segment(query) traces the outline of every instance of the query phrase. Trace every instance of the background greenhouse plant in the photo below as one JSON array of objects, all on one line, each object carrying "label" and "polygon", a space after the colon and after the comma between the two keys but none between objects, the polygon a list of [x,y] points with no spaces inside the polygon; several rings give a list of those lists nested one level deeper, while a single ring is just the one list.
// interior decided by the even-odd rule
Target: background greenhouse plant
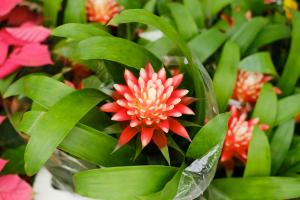
[{"label": "background greenhouse plant", "polygon": [[[108,26],[97,23],[88,23],[84,0],[52,1],[44,0],[43,5],[46,24],[53,28],[51,41],[56,66],[41,68],[41,72],[48,75],[13,76],[1,81],[1,92],[4,98],[15,96],[26,97],[32,100],[31,110],[26,112],[21,119],[19,112],[10,118],[16,129],[31,136],[25,152],[25,167],[27,174],[31,175],[37,172],[51,155],[56,147],[76,157],[106,168],[80,172],[74,176],[75,187],[79,193],[92,197],[108,199],[173,199],[182,180],[181,175],[183,169],[193,160],[200,158],[223,142],[225,135],[226,113],[210,120],[214,115],[212,108],[214,102],[207,86],[206,73],[203,69],[197,71],[201,61],[213,79],[213,86],[221,113],[228,111],[232,105],[247,109],[248,120],[258,118],[260,125],[266,125],[269,130],[254,128],[248,150],[247,162],[243,163],[233,158],[234,167],[220,163],[215,178],[204,195],[208,199],[287,199],[299,197],[299,142],[297,116],[300,112],[299,80],[300,64],[297,53],[299,52],[300,16],[294,1],[231,0],[221,1],[190,0],[176,1],[160,0],[138,1],[123,0],[117,1],[124,11],[115,16]],[[113,83],[124,82],[122,75],[125,66],[135,72],[150,61],[157,71],[164,63],[167,69],[172,67],[184,74],[185,78],[182,86],[190,90],[189,95],[201,99],[191,106],[197,115],[182,121],[193,140],[191,144],[168,144],[177,155],[171,154],[171,168],[160,154],[150,159],[147,151],[140,151],[137,143],[130,144],[111,154],[117,141],[113,134],[120,133],[122,127],[112,123],[108,116],[94,108],[111,95]],[[268,83],[263,82],[256,92],[258,98],[250,103],[236,97],[235,92],[241,71],[260,74],[268,78]],[[130,167],[130,165],[147,163],[158,164],[159,166]],[[177,59],[176,66],[168,66],[168,57]],[[123,178],[136,184],[123,186]],[[69,83],[76,91],[61,82]],[[146,33],[152,33],[156,37],[148,37]],[[129,159],[142,153],[136,160]],[[219,157],[221,151],[216,151],[215,156]],[[108,188],[108,178],[112,186]],[[149,157],[146,163],[144,156]],[[119,168],[113,166],[129,166]],[[121,168],[122,172],[115,175]],[[145,183],[145,177],[150,180]],[[205,97],[207,102],[201,101]],[[206,121],[210,121],[203,127]]]}]

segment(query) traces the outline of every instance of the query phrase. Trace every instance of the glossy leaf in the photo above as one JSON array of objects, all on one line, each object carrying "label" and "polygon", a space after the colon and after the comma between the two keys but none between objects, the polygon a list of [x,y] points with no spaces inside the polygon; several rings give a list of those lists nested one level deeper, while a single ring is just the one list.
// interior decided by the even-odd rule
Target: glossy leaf
[{"label": "glossy leaf", "polygon": [[85,23],[86,21],[86,0],[68,0],[67,3],[64,13],[64,23]]},{"label": "glossy leaf", "polygon": [[287,25],[283,24],[270,24],[266,26],[258,33],[258,34],[255,40],[252,44],[250,48],[252,50],[254,50],[264,46],[265,45],[270,44],[276,41],[289,38],[290,36],[290,29]]},{"label": "glossy leaf", "polygon": [[254,108],[253,115],[252,113],[252,118],[254,118],[258,117],[261,124],[267,124],[271,127],[273,126],[277,116],[277,96],[272,85],[270,84],[264,84],[264,85],[261,90],[259,98]]},{"label": "glossy leaf", "polygon": [[294,134],[295,124],[294,120],[289,120],[279,125],[274,134],[271,141],[270,145],[271,145],[272,165],[272,174],[276,174],[279,169],[281,166],[287,154],[289,149],[292,142],[293,136]]},{"label": "glossy leaf", "polygon": [[53,0],[49,1],[44,1],[43,4],[44,5],[43,9],[46,22],[50,24],[52,26],[56,26],[57,22],[57,20],[58,14],[61,8],[62,8],[62,4],[63,0]]},{"label": "glossy leaf", "polygon": [[285,121],[295,117],[300,113],[300,103],[299,105],[300,99],[300,94],[294,94],[296,95],[292,95],[279,100],[278,102],[277,115],[276,121],[275,124],[277,124],[277,125]]},{"label": "glossy leaf", "polygon": [[181,179],[182,173],[184,169],[185,165],[183,165],[176,173],[170,181],[166,184],[162,190],[156,193],[141,197],[138,198],[141,200],[154,200],[152,199],[159,200],[173,200],[177,192],[180,179]]},{"label": "glossy leaf", "polygon": [[[127,145],[120,149],[116,152],[112,153],[117,143],[117,139],[106,134],[106,133],[98,131],[92,128],[79,123],[75,126],[60,144],[58,148],[74,156],[87,161],[98,165],[107,167],[127,165],[133,165],[135,162],[131,158],[133,157],[135,150],[131,147]],[[20,124],[17,128],[22,132],[29,134],[31,134],[32,127],[39,123],[39,121],[42,115],[45,115],[45,112],[31,111],[24,114],[23,118]]]},{"label": "glossy leaf", "polygon": [[213,79],[213,84],[217,99],[219,107],[219,109],[221,113],[225,111],[228,106],[228,104],[229,100],[232,95],[234,88],[237,76],[238,70],[238,66],[240,59],[240,51],[238,46],[234,43],[229,41],[225,45],[223,49],[219,63]]},{"label": "glossy leaf", "polygon": [[[25,156],[25,170],[28,175],[32,175],[36,173],[49,158],[52,154],[56,148],[63,140],[72,129],[80,120],[89,111],[105,98],[106,96],[99,92],[95,90],[89,89],[84,90],[76,91],[63,98],[51,107],[46,114],[41,116],[38,123],[30,129],[31,137],[26,147]],[[77,105],[80,101],[80,106]]]},{"label": "glossy leaf", "polygon": [[[86,171],[75,174],[74,179],[75,187],[77,192],[82,195],[87,197],[103,199],[110,200],[131,200],[138,199],[137,196],[141,196],[149,194],[154,193],[161,190],[165,185],[173,176],[176,173],[177,169],[172,167],[162,166],[153,166],[150,165],[146,166],[123,167],[105,168]],[[123,181],[126,180],[126,183]]]},{"label": "glossy leaf", "polygon": [[248,71],[264,73],[265,74],[269,74],[274,76],[278,76],[276,70],[269,52],[259,52],[261,53],[256,53],[249,56],[245,58],[240,62],[239,67],[240,69]]},{"label": "glossy leaf", "polygon": [[[299,198],[300,194],[300,189],[299,191],[300,183],[300,178],[282,177],[249,177],[245,178],[230,178],[218,179],[214,180],[212,185],[217,191],[217,192],[222,194],[226,197],[230,199],[240,200],[249,199],[250,196],[252,200],[253,199],[274,199],[274,200]],[[210,200],[217,200],[218,198],[211,197]]]},{"label": "glossy leaf", "polygon": [[204,0],[203,2],[204,6],[203,6],[205,10],[207,18],[208,17],[213,17],[211,16],[215,15],[222,9],[229,4],[233,2],[233,0],[213,0],[215,1],[208,0]]},{"label": "glossy leaf", "polygon": [[177,29],[179,33],[183,38],[184,40],[188,41],[198,33],[197,26],[193,17],[187,8],[183,5],[179,3],[169,3],[168,6],[172,15],[173,20],[174,19]]},{"label": "glossy leaf", "polygon": [[86,24],[72,23],[68,23],[70,24],[65,24],[55,28],[52,32],[52,35],[61,37],[68,38],[76,40],[81,40],[86,39],[90,37],[97,36],[109,36],[111,35],[107,32],[99,28],[94,25]]},{"label": "glossy leaf", "polygon": [[264,132],[260,130],[257,126],[254,130],[252,139],[251,140],[248,152],[248,155],[246,167],[244,173],[244,177],[270,176],[271,170],[271,154],[268,139]]},{"label": "glossy leaf", "polygon": [[20,79],[14,83],[9,87],[4,95],[4,99],[5,98],[18,95],[23,95],[31,99],[40,105],[46,108],[50,108],[60,100],[67,95],[73,92],[75,90],[60,82],[46,76],[38,75],[29,75]]},{"label": "glossy leaf", "polygon": [[184,4],[189,10],[195,21],[199,29],[204,27],[205,19],[203,8],[202,2],[201,2],[198,0],[183,0]]},{"label": "glossy leaf", "polygon": [[229,113],[225,113],[217,116],[210,121],[204,126],[201,129],[195,136],[192,141],[187,151],[186,156],[194,159],[198,159],[204,155],[215,146],[218,144],[223,144],[223,141],[225,137],[227,129],[227,122],[229,118]]},{"label": "glossy leaf", "polygon": [[232,35],[231,40],[235,42],[240,46],[242,54],[243,53],[245,53],[249,47],[254,41],[255,40],[258,33],[264,28],[267,23],[267,20],[261,17],[257,17],[255,18],[254,18],[250,21],[246,22]]},{"label": "glossy leaf", "polygon": [[161,63],[158,58],[157,58],[151,53],[142,47],[130,41],[124,39],[113,37],[106,37],[98,36],[92,38],[81,41],[78,45],[77,48],[78,57],[83,60],[96,59],[102,59],[109,60],[121,63],[125,65],[139,69],[145,67],[146,63],[150,61],[157,70],[161,67]]},{"label": "glossy leaf", "polygon": [[196,56],[200,59],[201,62],[205,62],[223,43],[226,40],[227,36],[216,29],[211,29],[203,32],[192,39],[188,44],[190,48],[194,51]]},{"label": "glossy leaf", "polygon": [[300,60],[299,56],[300,48],[300,13],[298,12],[293,12],[292,29],[292,41],[290,50],[289,55],[282,74],[279,81],[278,86],[282,89],[283,95],[287,95],[292,93],[295,88],[295,87],[300,75]]},{"label": "glossy leaf", "polygon": [[163,37],[153,42],[148,43],[145,47],[147,49],[155,55],[156,55],[162,62],[164,58],[173,48],[174,50],[175,46],[172,41],[168,38],[167,37]]}]

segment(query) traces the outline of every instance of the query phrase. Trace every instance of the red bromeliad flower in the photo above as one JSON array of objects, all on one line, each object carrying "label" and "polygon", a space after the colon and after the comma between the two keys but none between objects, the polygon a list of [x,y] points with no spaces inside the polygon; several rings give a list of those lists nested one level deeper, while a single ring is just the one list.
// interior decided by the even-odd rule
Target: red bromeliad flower
[{"label": "red bromeliad flower", "polygon": [[86,9],[87,7],[87,14],[89,21],[98,22],[102,23],[103,24],[107,24],[115,15],[119,14],[122,9],[123,11],[123,7],[118,4],[115,0],[87,0]]},{"label": "red bromeliad flower", "polygon": [[[250,142],[252,138],[254,127],[259,123],[259,119],[255,118],[247,121],[247,113],[243,110],[238,110],[236,106],[231,106],[231,114],[230,118],[228,122],[228,129],[223,147],[221,158],[221,162],[226,166],[231,167],[233,166],[233,158],[236,158],[242,162],[245,163],[247,159],[247,155]],[[264,130],[268,130],[270,126],[262,124],[264,125],[260,125],[260,129]]]},{"label": "red bromeliad flower", "polygon": [[141,142],[143,147],[147,146],[151,140],[161,149],[167,145],[167,138],[165,134],[170,130],[174,133],[190,141],[191,140],[185,128],[176,120],[174,118],[179,117],[183,114],[193,115],[194,113],[187,105],[193,102],[193,98],[189,97],[186,97],[188,90],[184,89],[177,89],[183,79],[183,75],[179,74],[167,79],[165,69],[163,68],[157,73],[155,73],[151,64],[147,64],[145,68],[140,70],[140,77],[137,79],[129,70],[125,70],[124,76],[127,85],[115,84],[114,87],[117,91],[112,95],[116,102],[104,104],[101,108],[102,111],[115,113],[111,119],[119,122],[130,121],[121,134],[116,149],[117,149],[126,144],[141,131]]},{"label": "red bromeliad flower", "polygon": [[[7,25],[12,26],[18,25],[20,27],[6,27],[0,30],[0,78],[4,78],[15,71],[24,66],[37,67],[44,65],[50,64],[52,63],[49,51],[48,50],[48,46],[41,44],[50,34],[50,30],[39,25],[38,23],[41,23],[41,18],[36,17],[36,14],[34,14],[27,9],[17,6],[22,0],[4,0],[1,2],[0,13],[0,22],[6,22],[7,20]],[[11,53],[8,51],[12,47]]]},{"label": "red bromeliad flower", "polygon": [[233,99],[235,99],[241,102],[244,102],[255,103],[259,97],[260,91],[264,84],[272,79],[272,77],[271,76],[267,76],[261,73],[257,72],[251,72],[240,70],[242,71],[239,71],[233,94]]},{"label": "red bromeliad flower", "polygon": [[[8,174],[10,175],[6,175],[0,176],[0,199],[3,200],[32,200],[33,196],[32,193],[32,189],[30,185],[19,177],[18,175],[12,174]],[[0,159],[0,173],[2,169],[3,169],[7,162],[6,160]]]},{"label": "red bromeliad flower", "polygon": [[6,117],[7,116],[0,115],[0,125],[5,121]]},{"label": "red bromeliad flower", "polygon": [[228,122],[228,129],[223,147],[221,158],[221,163],[229,164],[229,166],[232,166],[233,158],[236,158],[245,163],[247,159],[247,155],[249,144],[251,140],[253,133],[254,127],[259,121],[257,118],[247,121],[247,113],[245,112],[240,113],[240,112],[235,106],[231,106],[231,114],[230,118]]}]

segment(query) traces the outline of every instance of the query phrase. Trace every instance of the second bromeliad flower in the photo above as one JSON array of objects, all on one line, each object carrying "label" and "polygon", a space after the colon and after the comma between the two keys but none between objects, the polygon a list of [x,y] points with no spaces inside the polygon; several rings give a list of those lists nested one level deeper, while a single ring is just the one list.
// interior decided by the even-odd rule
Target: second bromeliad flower
[{"label": "second bromeliad flower", "polygon": [[167,145],[167,139],[166,134],[170,130],[174,133],[190,141],[191,140],[186,130],[175,118],[183,116],[181,114],[193,115],[194,113],[187,105],[193,102],[193,98],[189,97],[186,97],[188,90],[184,89],[177,89],[183,79],[183,75],[179,74],[169,78],[166,77],[166,72],[164,68],[155,73],[151,64],[147,64],[145,68],[140,70],[140,77],[137,79],[129,70],[125,70],[124,77],[127,85],[115,84],[113,88],[117,89],[113,95],[115,102],[104,104],[101,108],[102,111],[116,113],[112,116],[112,120],[120,122],[128,121],[128,125],[121,133],[116,149],[117,149],[126,144],[140,132],[141,142],[143,147],[147,146],[152,141],[161,149]]}]

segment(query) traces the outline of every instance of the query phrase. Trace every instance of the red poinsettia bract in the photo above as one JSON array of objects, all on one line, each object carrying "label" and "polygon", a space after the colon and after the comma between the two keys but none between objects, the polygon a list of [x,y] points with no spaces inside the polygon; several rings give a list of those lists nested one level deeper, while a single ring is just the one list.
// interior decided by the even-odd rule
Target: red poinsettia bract
[{"label": "red poinsettia bract", "polygon": [[238,77],[235,86],[233,95],[233,99],[235,99],[241,102],[255,103],[259,97],[260,91],[264,84],[271,80],[273,78],[270,76],[268,76],[258,72],[251,72],[240,70],[238,74]]},{"label": "red poinsettia bract", "polygon": [[[3,200],[32,200],[32,189],[30,185],[23,180],[17,175],[13,174],[8,174],[10,175],[4,175],[0,176],[0,199]],[[0,173],[8,161],[1,159],[0,160]]]},{"label": "red poinsettia bract", "polygon": [[87,14],[89,21],[103,23],[101,24],[106,24],[116,15],[120,13],[123,9],[123,7],[118,4],[115,0],[87,0],[86,9],[87,7]]},{"label": "red poinsettia bract", "polygon": [[[41,44],[50,34],[50,30],[37,24],[41,22],[41,18],[34,17],[36,14],[32,14],[27,8],[16,6],[22,1],[10,0],[6,0],[1,2],[0,14],[0,22],[7,22],[7,27],[0,29],[0,78],[4,78],[18,69],[22,68],[23,66],[38,67],[43,65],[52,64],[52,61],[48,49],[48,45]],[[9,52],[10,47],[13,51]],[[18,25],[18,27],[14,26]]]},{"label": "red poinsettia bract", "polygon": [[150,63],[145,68],[140,70],[140,75],[138,79],[128,70],[125,70],[124,76],[127,85],[117,84],[113,85],[116,90],[113,96],[116,102],[104,104],[101,108],[102,111],[116,113],[112,116],[112,120],[120,122],[128,121],[128,126],[122,131],[117,145],[117,149],[126,144],[140,132],[141,142],[143,147],[147,146],[151,140],[161,149],[167,145],[167,139],[166,134],[170,130],[174,133],[190,141],[191,140],[186,130],[175,118],[180,117],[184,114],[193,115],[194,113],[187,105],[193,102],[193,98],[189,97],[186,97],[188,90],[184,89],[177,89],[183,79],[182,73],[166,79],[166,72],[164,68],[155,73]]}]

